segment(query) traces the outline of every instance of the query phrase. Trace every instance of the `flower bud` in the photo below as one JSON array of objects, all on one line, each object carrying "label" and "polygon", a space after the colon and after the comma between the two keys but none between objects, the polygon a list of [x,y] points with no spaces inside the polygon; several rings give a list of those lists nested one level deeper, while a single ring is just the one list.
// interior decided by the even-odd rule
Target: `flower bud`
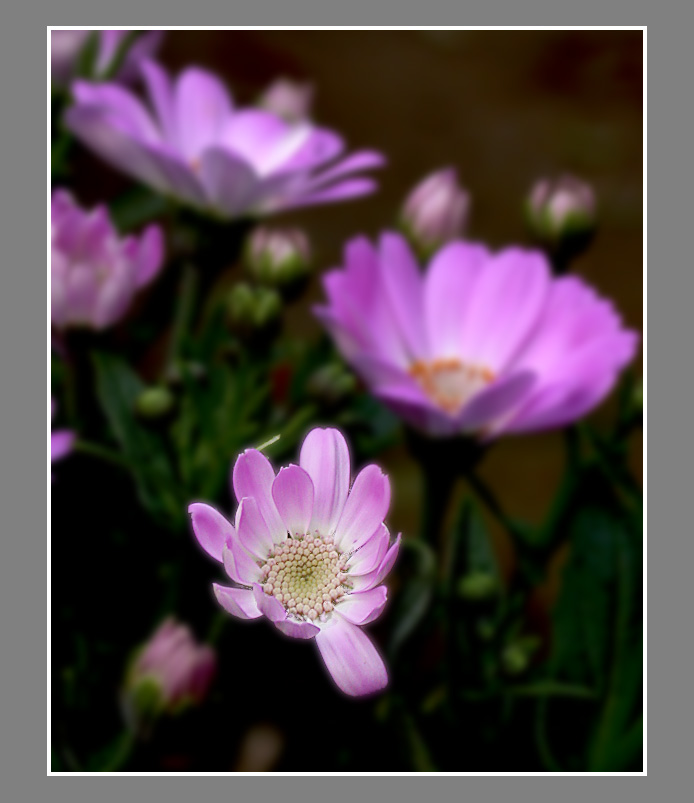
[{"label": "flower bud", "polygon": [[278,78],[263,92],[256,105],[292,123],[300,122],[309,119],[313,98],[314,90],[312,84],[299,82],[285,78]]},{"label": "flower bud", "polygon": [[126,673],[123,692],[123,707],[128,724],[136,731],[147,730],[160,715],[176,715],[189,706],[200,704],[206,696],[216,673],[217,658],[214,650],[209,645],[198,645],[188,627],[168,617],[155,632],[148,642],[142,647]]},{"label": "flower bud", "polygon": [[441,246],[461,236],[466,226],[470,204],[469,194],[458,184],[456,169],[448,168],[430,174],[411,191],[404,204],[401,214],[401,227],[420,255],[426,259]]},{"label": "flower bud", "polygon": [[539,646],[539,639],[535,636],[525,636],[511,642],[504,649],[501,656],[501,661],[504,671],[509,675],[517,675],[521,674],[527,670],[530,664],[531,658]]},{"label": "flower bud", "polygon": [[497,581],[492,573],[481,571],[475,571],[461,578],[458,585],[458,593],[463,598],[472,601],[483,601],[495,596],[498,589]]},{"label": "flower bud", "polygon": [[135,413],[142,418],[149,420],[157,420],[165,417],[172,411],[175,401],[174,396],[168,388],[160,386],[154,386],[145,389],[137,398],[135,402]]},{"label": "flower bud", "polygon": [[591,186],[585,182],[571,175],[565,174],[555,179],[541,179],[535,183],[526,202],[526,217],[530,229],[539,242],[553,252],[561,250],[568,252],[567,256],[575,256],[587,247],[595,229],[597,204],[595,194]]},{"label": "flower bud", "polygon": [[282,299],[274,289],[262,287],[253,287],[246,283],[239,283],[230,291],[227,307],[227,318],[230,328],[237,333],[243,335],[249,335],[262,331],[266,331],[278,324],[282,311]]},{"label": "flower bud", "polygon": [[303,285],[310,272],[311,257],[309,243],[305,233],[298,229],[275,229],[259,226],[248,239],[244,255],[244,263],[249,274],[259,283],[285,291],[295,289]]},{"label": "flower bud", "polygon": [[316,370],[309,378],[307,384],[307,392],[313,398],[329,407],[336,406],[354,393],[357,386],[356,377],[339,363],[330,363]]}]

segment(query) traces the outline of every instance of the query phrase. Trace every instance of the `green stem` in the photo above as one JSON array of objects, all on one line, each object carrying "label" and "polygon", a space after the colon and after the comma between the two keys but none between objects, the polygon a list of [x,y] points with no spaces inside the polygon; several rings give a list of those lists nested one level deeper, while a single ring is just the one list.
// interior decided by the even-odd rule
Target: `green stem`
[{"label": "green stem", "polygon": [[524,541],[526,537],[525,532],[514,522],[506,515],[496,496],[486,483],[473,471],[466,473],[466,480],[477,497],[497,520],[510,534],[519,538]]},{"label": "green stem", "polygon": [[114,752],[102,766],[99,770],[101,772],[117,772],[128,762],[133,752],[136,742],[134,734],[130,731],[124,731]]},{"label": "green stem", "polygon": [[198,272],[195,265],[190,262],[185,262],[183,266],[173,324],[167,356],[164,366],[163,379],[168,379],[174,370],[179,359],[183,341],[190,327],[199,281]]},{"label": "green stem", "polygon": [[109,449],[98,444],[82,440],[77,440],[74,446],[75,451],[91,456],[118,467],[128,469],[129,467],[128,461],[117,453]]}]

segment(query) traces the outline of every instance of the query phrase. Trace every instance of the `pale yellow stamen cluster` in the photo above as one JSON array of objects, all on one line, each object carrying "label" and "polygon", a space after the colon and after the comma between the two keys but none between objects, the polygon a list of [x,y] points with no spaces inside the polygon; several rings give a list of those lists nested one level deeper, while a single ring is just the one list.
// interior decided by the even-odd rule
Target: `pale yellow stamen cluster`
[{"label": "pale yellow stamen cluster", "polygon": [[466,363],[457,358],[443,358],[430,361],[418,361],[412,364],[409,373],[419,384],[432,401],[448,413],[454,414],[460,411],[469,400],[493,381],[495,377],[492,371],[484,366]]},{"label": "pale yellow stamen cluster", "polygon": [[347,579],[346,564],[348,556],[341,553],[335,546],[331,537],[316,533],[287,539],[275,547],[273,554],[262,567],[262,583],[264,592],[275,597],[290,614],[315,619],[322,614],[332,611],[335,603],[342,597],[347,589],[344,583]]}]

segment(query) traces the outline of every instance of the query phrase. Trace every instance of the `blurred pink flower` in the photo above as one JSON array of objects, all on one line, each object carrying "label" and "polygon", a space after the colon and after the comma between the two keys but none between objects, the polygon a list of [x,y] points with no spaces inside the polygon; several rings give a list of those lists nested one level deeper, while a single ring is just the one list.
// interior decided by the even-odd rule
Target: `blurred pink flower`
[{"label": "blurred pink flower", "polygon": [[90,211],[81,210],[69,193],[58,189],[53,193],[51,208],[51,316],[53,326],[57,329],[80,326],[101,330],[115,323],[125,314],[137,290],[149,283],[159,272],[163,259],[163,235],[159,226],[149,226],[139,237],[131,236],[121,239],[113,227],[106,207],[100,206]]},{"label": "blurred pink flower", "polygon": [[78,138],[111,164],[158,191],[223,219],[266,215],[276,211],[343,200],[371,193],[376,186],[373,180],[352,174],[383,165],[381,154],[364,150],[338,160],[346,147],[340,135],[306,121],[290,124],[277,115],[257,108],[235,109],[224,84],[213,74],[197,67],[187,67],[174,83],[160,65],[148,60],[141,66],[149,95],[149,109],[132,93],[117,84],[77,82],[72,86],[75,102],[66,115],[66,124]]},{"label": "blurred pink flower", "polygon": [[128,718],[136,722],[155,716],[161,713],[174,714],[186,706],[200,704],[207,694],[217,671],[217,661],[215,651],[208,645],[198,644],[189,628],[169,617],[159,627],[137,655],[126,676],[124,697]]},{"label": "blurred pink flower", "polygon": [[389,532],[383,521],[390,503],[390,483],[375,464],[362,469],[350,490],[350,459],[347,444],[341,433],[334,429],[314,429],[308,434],[301,449],[300,464],[282,468],[276,476],[268,458],[253,448],[239,456],[233,470],[233,489],[239,502],[234,526],[212,507],[196,502],[189,507],[193,529],[202,547],[223,565],[236,586],[212,585],[219,602],[230,614],[246,620],[265,616],[283,633],[293,638],[314,639],[326,666],[338,687],[348,695],[364,695],[383,689],[389,680],[382,658],[361,627],[377,618],[386,604],[387,588],[381,583],[394,564],[399,549],[400,535],[391,546]]},{"label": "blurred pink flower", "polygon": [[467,192],[459,185],[455,168],[446,168],[430,174],[413,189],[406,199],[401,216],[402,228],[421,254],[428,255],[446,243],[462,236],[467,220],[470,204],[470,198]]},{"label": "blurred pink flower", "polygon": [[312,84],[299,82],[285,78],[278,78],[263,92],[258,101],[258,106],[282,118],[291,123],[309,120],[314,91]]},{"label": "blurred pink flower", "polygon": [[[51,433],[51,463],[64,458],[72,449],[75,438],[74,432],[67,430],[59,430]],[[55,417],[57,407],[55,401],[51,399],[51,420]]]},{"label": "blurred pink flower", "polygon": [[[55,30],[51,32],[51,72],[52,82],[59,85],[66,84],[74,77],[81,52],[87,42],[88,37],[95,32],[90,29],[80,30]],[[131,80],[136,76],[139,63],[144,59],[153,56],[160,46],[164,31],[157,30],[144,33],[134,41],[127,53],[116,76],[120,80]],[[102,75],[110,66],[124,39],[132,31],[128,30],[101,30],[96,32],[99,39],[95,66],[96,76]]]},{"label": "blurred pink flower", "polygon": [[329,304],[315,308],[344,355],[376,395],[413,426],[437,437],[472,432],[486,439],[505,433],[538,430],[564,425],[586,414],[610,392],[621,369],[634,357],[639,336],[625,329],[613,305],[576,276],[553,279],[543,253],[511,246],[494,254],[481,244],[459,241],[446,245],[432,259],[423,277],[407,242],[398,234],[384,233],[377,248],[364,238],[351,239],[344,250],[344,268],[327,273],[323,281]]}]

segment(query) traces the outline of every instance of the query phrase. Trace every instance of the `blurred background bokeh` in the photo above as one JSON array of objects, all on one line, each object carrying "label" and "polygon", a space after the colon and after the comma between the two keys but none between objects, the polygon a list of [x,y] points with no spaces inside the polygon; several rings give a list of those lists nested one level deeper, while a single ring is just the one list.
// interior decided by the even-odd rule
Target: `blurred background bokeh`
[{"label": "blurred background bokeh", "polygon": [[[426,174],[439,167],[454,166],[473,200],[468,236],[498,245],[528,242],[521,206],[536,178],[570,171],[593,185],[599,202],[599,226],[593,246],[575,263],[575,269],[615,303],[630,328],[642,329],[642,90],[642,35],[631,31],[168,31],[159,58],[174,71],[194,62],[220,73],[240,103],[251,102],[273,79],[282,76],[308,81],[315,86],[314,118],[341,133],[352,148],[372,147],[388,155],[388,166],[379,173],[380,191],[364,200],[284,214],[277,220],[302,226],[310,235],[319,272],[339,264],[343,242],[359,232],[372,236],[393,224],[406,192]],[[231,623],[225,635],[226,649],[217,684],[224,689],[224,703],[196,715],[201,719],[173,724],[152,759],[159,770],[353,770],[402,770],[396,749],[369,732],[353,754],[334,754],[330,748],[331,734],[343,728],[358,734],[374,703],[337,699],[315,668],[304,670],[317,658],[295,643],[281,643],[271,656],[253,653],[252,625]],[[480,467],[509,513],[532,522],[544,515],[558,485],[564,460],[560,433],[503,438]],[[98,566],[74,557],[66,581],[83,583],[83,601],[70,609],[76,625],[85,607],[99,606],[102,594],[130,596],[118,629],[146,638],[149,612],[138,623],[138,604],[157,588],[138,567],[141,558],[120,512],[130,557],[118,560],[124,573],[118,586],[101,587]],[[418,469],[404,447],[395,447],[378,458],[391,477],[394,499],[389,520],[393,532],[415,528],[421,503]],[[107,201],[128,186],[127,179],[81,149],[72,184],[84,204]],[[322,332],[309,307],[323,296],[317,276],[300,303],[291,306],[285,326],[295,334],[317,341]],[[555,598],[563,553],[558,550],[554,568],[534,603],[541,618]],[[112,682],[113,701],[104,706],[104,717],[115,719],[120,657],[105,649],[102,660],[115,663],[103,675]],[[492,525],[495,549],[506,574],[513,570],[513,551],[504,534]],[[300,680],[302,703],[289,702],[282,683],[287,676]],[[631,469],[640,476],[642,453],[640,435],[632,441]],[[72,535],[53,526],[53,555]],[[60,606],[61,576],[54,568],[54,604]],[[128,522],[147,551],[142,521]],[[59,709],[54,727],[75,729]],[[209,595],[209,584],[185,592],[191,595]],[[94,739],[106,738],[106,728],[94,727]],[[99,539],[101,522],[92,522],[93,539]],[[507,755],[499,760],[505,769],[515,764]],[[189,558],[203,561],[191,542]],[[594,416],[609,416],[609,401]],[[114,627],[113,609],[103,627]],[[54,631],[54,641],[71,636]],[[83,712],[85,728],[91,719]]]}]

